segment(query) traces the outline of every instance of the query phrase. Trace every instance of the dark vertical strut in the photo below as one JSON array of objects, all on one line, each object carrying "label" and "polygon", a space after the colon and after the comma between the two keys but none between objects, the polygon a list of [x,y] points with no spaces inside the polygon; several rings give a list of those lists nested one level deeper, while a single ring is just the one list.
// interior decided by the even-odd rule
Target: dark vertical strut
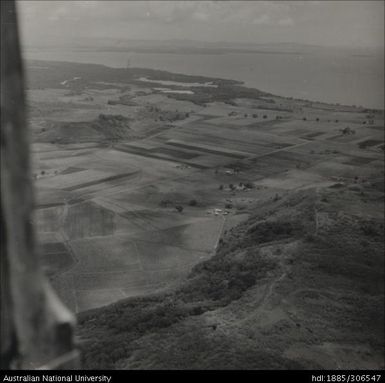
[{"label": "dark vertical strut", "polygon": [[[1,331],[1,368],[38,368],[43,365],[56,368],[63,368],[63,363],[52,362],[58,358],[68,361],[66,368],[73,367],[76,357],[74,353],[73,336],[74,318],[55,296],[43,275],[39,264],[35,243],[35,234],[32,222],[33,208],[33,191],[30,168],[29,131],[27,127],[24,88],[24,75],[17,21],[16,5],[14,0],[1,1],[1,129],[0,133],[1,163]],[[62,359],[64,355],[69,353],[73,356]]]}]

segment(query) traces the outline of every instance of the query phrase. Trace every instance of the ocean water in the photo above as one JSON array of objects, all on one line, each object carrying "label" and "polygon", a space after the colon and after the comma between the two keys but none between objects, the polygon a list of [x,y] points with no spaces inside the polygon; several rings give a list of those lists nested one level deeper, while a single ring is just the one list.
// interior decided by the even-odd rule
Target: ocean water
[{"label": "ocean water", "polygon": [[171,72],[212,77],[232,79],[243,81],[246,86],[255,88],[275,94],[290,97],[341,104],[362,106],[370,108],[384,108],[384,56],[373,54],[360,55],[337,51],[331,52],[326,51],[301,53],[237,53],[215,54],[185,54],[118,52],[89,51],[62,50],[24,50],[24,58],[30,59],[101,64],[112,67],[126,67],[128,59],[131,67],[138,67],[165,70]]}]

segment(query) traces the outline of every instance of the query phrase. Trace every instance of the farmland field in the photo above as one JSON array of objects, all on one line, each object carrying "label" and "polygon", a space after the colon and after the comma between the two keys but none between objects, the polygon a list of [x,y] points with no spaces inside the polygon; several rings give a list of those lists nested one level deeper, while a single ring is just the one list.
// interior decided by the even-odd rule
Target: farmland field
[{"label": "farmland field", "polygon": [[[278,199],[286,193],[299,190],[320,189],[346,182],[364,183],[367,176],[378,180],[383,174],[383,111],[307,102],[269,95],[251,88],[239,98],[233,91],[234,83],[229,80],[182,77],[174,84],[212,82],[213,87],[194,87],[194,94],[160,93],[156,82],[140,81],[140,76],[168,82],[170,74],[146,70],[144,75],[140,69],[121,71],[105,67],[44,62],[44,69],[29,66],[30,87],[28,97],[33,145],[33,174],[37,189],[35,219],[45,269],[58,293],[66,304],[78,312],[102,306],[128,297],[141,296],[172,289],[199,263],[213,256],[224,233],[248,218],[250,210],[262,200]],[[75,81],[63,84],[64,80],[81,76],[83,80],[77,86]]]}]

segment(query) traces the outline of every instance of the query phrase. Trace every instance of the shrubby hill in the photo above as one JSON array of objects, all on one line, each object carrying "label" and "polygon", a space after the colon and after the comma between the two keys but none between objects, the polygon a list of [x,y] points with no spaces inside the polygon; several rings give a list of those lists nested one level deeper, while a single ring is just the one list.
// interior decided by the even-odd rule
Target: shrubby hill
[{"label": "shrubby hill", "polygon": [[64,122],[52,123],[49,128],[37,133],[35,140],[39,142],[47,142],[63,144],[86,142],[98,142],[107,143],[119,141],[119,140],[132,138],[134,134],[130,127],[131,120],[121,115],[117,115],[99,114],[98,118],[92,121]]},{"label": "shrubby hill", "polygon": [[174,291],[163,294],[125,300],[109,306],[80,314],[78,335],[83,357],[83,368],[162,369],[237,369],[384,368],[384,279],[383,182],[359,185],[338,185],[320,190],[313,189],[289,192],[281,198],[261,201],[248,220],[225,234],[215,255],[210,259],[196,266],[182,285]]}]

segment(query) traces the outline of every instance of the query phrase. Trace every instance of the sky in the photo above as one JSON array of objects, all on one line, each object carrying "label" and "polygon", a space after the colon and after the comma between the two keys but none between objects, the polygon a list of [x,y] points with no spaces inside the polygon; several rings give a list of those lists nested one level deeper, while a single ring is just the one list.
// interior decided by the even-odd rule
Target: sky
[{"label": "sky", "polygon": [[48,1],[18,0],[18,8],[23,42],[29,46],[57,44],[76,45],[83,41],[103,41],[107,39],[128,40],[165,40],[182,39],[210,42],[252,43],[259,44],[281,43],[285,42],[328,46],[367,47],[384,47],[384,1],[378,1],[194,1],[114,1],[110,0],[88,1],[77,0],[73,1]]}]

